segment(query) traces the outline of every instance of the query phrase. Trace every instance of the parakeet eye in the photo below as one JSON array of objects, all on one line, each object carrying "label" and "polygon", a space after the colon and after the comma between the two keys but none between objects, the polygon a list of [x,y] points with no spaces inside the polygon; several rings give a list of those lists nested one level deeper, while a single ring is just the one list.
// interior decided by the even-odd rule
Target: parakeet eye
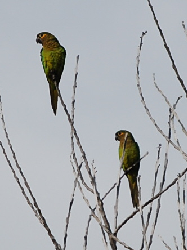
[{"label": "parakeet eye", "polygon": [[40,34],[40,38],[44,38],[46,36],[45,32],[44,34]]}]

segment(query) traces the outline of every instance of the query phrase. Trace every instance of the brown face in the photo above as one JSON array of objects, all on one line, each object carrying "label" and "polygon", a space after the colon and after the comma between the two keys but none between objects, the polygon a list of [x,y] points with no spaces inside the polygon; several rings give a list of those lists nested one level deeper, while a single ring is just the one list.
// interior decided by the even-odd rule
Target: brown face
[{"label": "brown face", "polygon": [[115,133],[115,139],[116,141],[120,141],[120,138],[124,136],[126,132],[126,131],[123,130],[122,132],[122,130]]},{"label": "brown face", "polygon": [[39,43],[43,44],[43,40],[46,36],[48,34],[44,33],[40,33],[38,34],[37,35],[36,42]]}]

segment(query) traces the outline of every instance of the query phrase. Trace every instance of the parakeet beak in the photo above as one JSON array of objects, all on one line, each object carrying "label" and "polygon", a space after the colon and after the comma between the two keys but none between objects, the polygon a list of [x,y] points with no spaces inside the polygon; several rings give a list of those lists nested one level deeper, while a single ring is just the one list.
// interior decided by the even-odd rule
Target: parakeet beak
[{"label": "parakeet beak", "polygon": [[36,39],[37,44],[38,43],[42,43],[41,39],[38,37]]},{"label": "parakeet beak", "polygon": [[115,139],[117,142],[118,138],[118,135],[116,133],[115,135]]}]

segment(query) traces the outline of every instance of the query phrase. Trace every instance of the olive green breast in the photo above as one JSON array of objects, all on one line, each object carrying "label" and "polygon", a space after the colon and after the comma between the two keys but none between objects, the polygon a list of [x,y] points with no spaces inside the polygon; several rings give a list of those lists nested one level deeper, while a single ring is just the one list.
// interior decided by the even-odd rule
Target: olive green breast
[{"label": "olive green breast", "polygon": [[[119,150],[119,158],[121,158],[123,154],[124,142],[125,144],[125,154],[123,164],[123,166],[122,166],[124,170],[128,169],[130,167],[135,163],[140,160],[140,151],[139,147],[137,143],[134,139],[130,133],[127,137],[126,142],[122,141],[120,141]],[[131,170],[130,173],[137,175],[140,165],[139,161],[134,168],[133,166],[132,172]]]},{"label": "olive green breast", "polygon": [[56,75],[55,76],[57,83],[58,84],[60,80],[61,76],[62,73],[64,68],[65,62],[66,53],[65,49],[61,46],[57,47],[59,48],[49,49],[51,50],[43,48],[41,51],[41,58],[43,66],[44,71],[46,75],[48,82],[52,81],[53,80],[52,75]]}]

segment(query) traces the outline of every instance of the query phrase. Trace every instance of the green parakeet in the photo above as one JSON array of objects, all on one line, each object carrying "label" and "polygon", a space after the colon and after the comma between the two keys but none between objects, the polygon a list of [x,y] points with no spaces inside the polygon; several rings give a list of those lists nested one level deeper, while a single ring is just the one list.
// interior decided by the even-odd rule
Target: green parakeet
[{"label": "green parakeet", "polygon": [[[137,163],[127,174],[127,176],[131,193],[132,202],[133,206],[137,208],[139,204],[138,194],[137,179],[138,172],[140,165],[140,149],[131,132],[123,130],[121,130],[115,133],[115,140],[116,140],[120,141],[119,148],[119,158],[120,160],[123,155],[123,148],[125,151],[125,153],[122,167],[124,171],[128,169],[130,167],[137,162]],[[125,139],[126,136],[126,141]]]},{"label": "green parakeet", "polygon": [[56,115],[57,105],[58,96],[56,88],[54,82],[56,81],[57,86],[59,86],[60,78],[61,80],[61,75],[64,69],[66,55],[66,51],[64,47],[62,47],[56,37],[50,33],[46,32],[42,32],[42,33],[37,34],[36,43],[41,43],[43,47],[40,54],[41,55],[41,59],[44,71],[46,75],[47,80],[49,84],[51,99],[51,103],[54,114]]}]

